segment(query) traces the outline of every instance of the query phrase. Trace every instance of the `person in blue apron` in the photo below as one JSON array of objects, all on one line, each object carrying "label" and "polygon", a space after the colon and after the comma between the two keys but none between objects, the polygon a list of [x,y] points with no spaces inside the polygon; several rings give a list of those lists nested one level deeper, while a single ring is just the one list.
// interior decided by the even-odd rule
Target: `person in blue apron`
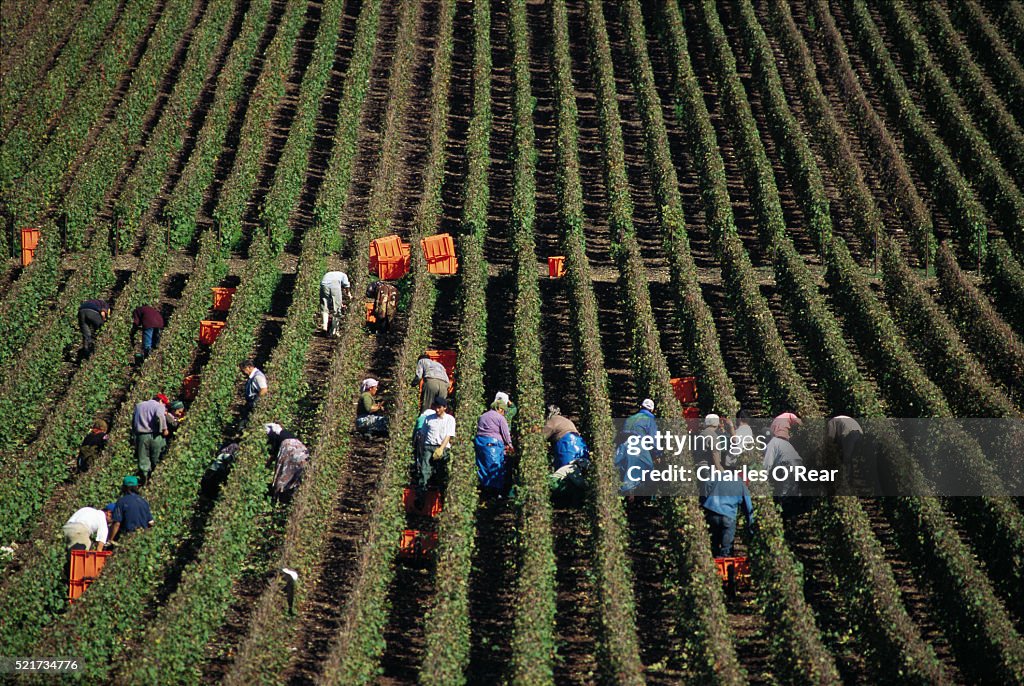
[{"label": "person in blue apron", "polygon": [[491,404],[489,410],[480,416],[474,441],[477,469],[480,486],[486,495],[497,495],[504,492],[507,471],[506,464],[506,455],[513,453],[513,446],[509,426],[505,416],[508,406],[504,400],[497,400]]},{"label": "person in blue apron", "polygon": [[642,470],[651,470],[654,466],[654,461],[659,454],[642,446],[639,440],[646,436],[656,437],[658,428],[654,413],[654,401],[648,398],[642,401],[640,409],[626,420],[616,439],[617,448],[615,456],[615,464],[619,471],[622,482],[620,494],[630,496],[641,482],[630,478],[630,476],[637,477],[636,470],[629,471],[636,466]]},{"label": "person in blue apron", "polygon": [[559,407],[549,404],[547,418],[541,430],[543,436],[553,447],[553,467],[555,471],[567,466],[575,460],[589,460],[589,450],[583,438],[574,423],[568,418],[562,415]]}]

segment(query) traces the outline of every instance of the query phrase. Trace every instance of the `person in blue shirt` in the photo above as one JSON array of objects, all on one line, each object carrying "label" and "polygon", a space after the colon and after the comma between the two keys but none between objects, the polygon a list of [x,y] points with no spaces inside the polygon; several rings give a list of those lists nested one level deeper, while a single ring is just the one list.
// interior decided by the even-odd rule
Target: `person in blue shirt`
[{"label": "person in blue shirt", "polygon": [[[630,468],[635,467],[645,470],[653,469],[655,460],[660,457],[660,452],[641,447],[636,441],[645,436],[656,438],[658,427],[654,414],[654,401],[648,398],[642,401],[640,409],[634,414],[627,418],[616,439],[617,448],[615,458],[615,464],[619,471],[622,481],[621,494],[629,495],[641,482],[629,479]],[[634,436],[639,438],[631,440]]]},{"label": "person in blue shirt", "polygon": [[711,533],[712,552],[715,557],[731,557],[735,535],[737,512],[742,507],[748,526],[752,526],[754,515],[750,492],[738,472],[727,469],[723,472],[716,472],[716,478],[703,482],[700,502]]},{"label": "person in blue shirt", "polygon": [[112,541],[121,530],[128,533],[153,526],[154,520],[148,503],[138,492],[139,488],[137,476],[126,476],[123,480],[121,497],[117,500],[111,517],[112,523],[110,538]]}]

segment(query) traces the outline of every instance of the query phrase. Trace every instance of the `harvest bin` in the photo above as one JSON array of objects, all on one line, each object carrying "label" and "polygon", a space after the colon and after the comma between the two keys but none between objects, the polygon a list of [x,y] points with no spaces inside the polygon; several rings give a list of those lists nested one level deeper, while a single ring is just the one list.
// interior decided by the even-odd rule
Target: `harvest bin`
[{"label": "harvest bin", "polygon": [[369,252],[369,269],[371,273],[377,274],[379,278],[386,280],[395,280],[400,279],[408,273],[410,265],[410,245],[402,242],[398,235],[390,235],[371,241]]},{"label": "harvest bin", "polygon": [[213,296],[213,310],[220,312],[228,312],[231,306],[233,297],[236,290],[235,288],[217,287],[211,288]]},{"label": "harvest bin", "polygon": [[561,278],[564,274],[565,270],[564,265],[565,256],[551,256],[548,258],[549,278]]},{"label": "harvest bin", "polygon": [[113,551],[96,551],[74,550],[71,553],[68,597],[69,603],[79,597],[98,576],[108,558]]},{"label": "harvest bin", "polygon": [[402,532],[399,553],[401,557],[411,559],[424,559],[436,549],[438,541],[437,533],[424,531],[407,529]]},{"label": "harvest bin", "polygon": [[200,383],[200,375],[191,375],[184,378],[183,383],[182,395],[185,401],[193,401],[197,395]]},{"label": "harvest bin", "polygon": [[450,234],[444,233],[422,239],[421,246],[427,265],[428,272],[437,275],[454,275],[457,271],[457,262],[453,238]]},{"label": "harvest bin", "polygon": [[443,504],[443,499],[439,491],[435,489],[431,489],[426,492],[422,499],[422,507],[416,508],[416,489],[408,487],[404,489],[403,498],[403,503],[407,514],[413,514],[433,518],[437,516],[442,512]]},{"label": "harvest bin", "polygon": [[206,320],[202,320],[200,324],[199,343],[206,345],[212,345],[220,334],[225,325],[225,322]]},{"label": "harvest bin", "polygon": [[23,228],[21,231],[21,265],[26,268],[33,260],[40,238],[40,230],[33,228]]}]

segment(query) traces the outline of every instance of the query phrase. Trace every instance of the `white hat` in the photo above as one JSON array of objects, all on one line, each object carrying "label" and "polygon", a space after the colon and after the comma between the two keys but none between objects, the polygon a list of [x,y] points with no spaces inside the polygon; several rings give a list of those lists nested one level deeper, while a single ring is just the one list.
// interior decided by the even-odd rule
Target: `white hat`
[{"label": "white hat", "polygon": [[377,387],[379,383],[376,379],[372,378],[367,378],[362,382],[361,387],[361,391],[365,392],[372,388]]},{"label": "white hat", "polygon": [[654,409],[655,409],[655,405],[653,400],[649,398],[642,400],[641,407],[653,413]]},{"label": "white hat", "polygon": [[704,425],[707,427],[718,427],[720,424],[720,417],[716,414],[707,414],[704,420]]},{"label": "white hat", "polygon": [[276,434],[282,432],[283,428],[280,424],[274,423],[264,423],[264,428],[268,434]]},{"label": "white hat", "polygon": [[506,392],[499,391],[496,394],[493,402],[504,401],[507,405],[511,403],[509,396]]}]

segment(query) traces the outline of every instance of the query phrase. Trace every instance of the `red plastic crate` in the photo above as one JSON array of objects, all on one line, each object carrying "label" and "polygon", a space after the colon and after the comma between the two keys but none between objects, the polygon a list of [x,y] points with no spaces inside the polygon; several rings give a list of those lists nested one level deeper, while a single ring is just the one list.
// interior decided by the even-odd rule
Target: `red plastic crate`
[{"label": "red plastic crate", "polygon": [[81,596],[91,583],[97,578],[107,559],[113,551],[96,551],[74,550],[71,553],[68,597],[69,603]]},{"label": "red plastic crate", "polygon": [[715,562],[718,575],[722,581],[723,585],[730,594],[734,594],[738,590],[749,588],[751,580],[749,561],[748,557],[716,557]]},{"label": "red plastic crate", "polygon": [[199,375],[192,375],[185,377],[183,381],[182,392],[183,399],[190,402],[194,400],[197,395],[201,379]]},{"label": "red plastic crate", "polygon": [[404,558],[411,559],[424,559],[433,553],[437,546],[438,542],[437,532],[427,532],[418,530],[406,529],[402,533],[400,544],[399,555]]},{"label": "red plastic crate", "polygon": [[697,390],[696,377],[688,377],[674,378],[670,380],[675,395],[678,401],[682,404],[686,404],[696,402],[698,397]]},{"label": "red plastic crate", "polygon": [[683,407],[683,415],[686,421],[688,429],[691,433],[696,433],[700,431],[702,426],[702,416],[699,407]]},{"label": "red plastic crate", "polygon": [[564,275],[565,269],[564,262],[566,257],[562,256],[552,256],[548,258],[549,278],[560,278]]},{"label": "red plastic crate", "polygon": [[442,512],[443,506],[443,498],[439,491],[432,489],[426,491],[423,497],[423,506],[418,509],[415,504],[416,498],[416,489],[412,488],[405,488],[403,495],[403,503],[407,514],[413,514],[421,516],[435,518]]},{"label": "red plastic crate", "polygon": [[376,272],[379,278],[383,280],[398,280],[402,278],[409,272],[410,266],[410,258],[407,256],[400,256],[392,258],[379,258],[376,267]]},{"label": "red plastic crate", "polygon": [[212,310],[220,312],[227,312],[231,307],[233,296],[236,291],[235,288],[215,287],[211,289],[213,296],[213,305]]},{"label": "red plastic crate", "polygon": [[371,301],[365,303],[366,311],[366,323],[373,324],[377,321],[376,317],[374,313],[375,303]]},{"label": "red plastic crate", "polygon": [[220,334],[225,325],[224,322],[208,320],[202,320],[200,324],[199,343],[206,345],[212,345]]}]

